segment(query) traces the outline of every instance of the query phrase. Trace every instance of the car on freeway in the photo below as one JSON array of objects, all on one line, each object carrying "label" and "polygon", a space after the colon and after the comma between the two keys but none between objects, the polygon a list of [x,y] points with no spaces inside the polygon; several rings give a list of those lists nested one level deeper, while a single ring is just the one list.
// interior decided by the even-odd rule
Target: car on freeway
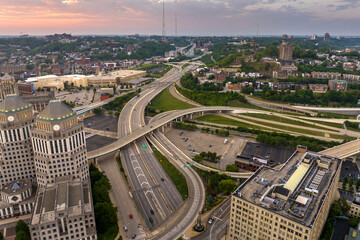
[{"label": "car on freeway", "polygon": [[133,215],[131,214],[129,214],[129,218],[132,219],[133,219]]},{"label": "car on freeway", "polygon": [[211,225],[213,223],[213,219],[211,217],[208,221],[209,224]]},{"label": "car on freeway", "polygon": [[153,220],[150,216],[149,218],[149,222],[152,223],[153,223]]},{"label": "car on freeway", "polygon": [[154,214],[154,212],[152,208],[150,211],[150,212],[153,216]]},{"label": "car on freeway", "polygon": [[124,227],[124,231],[127,232],[128,230],[128,229],[125,225]]},{"label": "car on freeway", "polygon": [[136,238],[136,234],[132,234],[132,239],[135,239]]}]

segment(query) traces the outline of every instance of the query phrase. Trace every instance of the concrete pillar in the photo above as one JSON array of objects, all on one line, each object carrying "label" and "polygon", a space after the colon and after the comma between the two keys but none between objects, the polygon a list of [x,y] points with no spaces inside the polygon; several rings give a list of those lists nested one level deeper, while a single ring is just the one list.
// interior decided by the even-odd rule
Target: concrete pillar
[{"label": "concrete pillar", "polygon": [[165,128],[164,124],[161,128],[162,132],[164,133]]},{"label": "concrete pillar", "polygon": [[190,114],[190,119],[193,119],[193,114]]}]

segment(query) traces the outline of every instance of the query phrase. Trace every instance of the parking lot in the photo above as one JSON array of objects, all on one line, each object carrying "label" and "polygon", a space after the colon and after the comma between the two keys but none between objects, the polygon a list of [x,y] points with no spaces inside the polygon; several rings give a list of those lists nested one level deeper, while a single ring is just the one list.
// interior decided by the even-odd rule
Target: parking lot
[{"label": "parking lot", "polygon": [[75,103],[76,106],[85,105],[89,105],[91,102],[92,98],[94,94],[93,90],[88,90],[90,91],[84,90],[83,90],[76,92],[77,90],[75,92],[63,91],[60,92],[56,91],[55,92],[55,98],[60,100],[62,101],[66,100],[67,102],[71,102]]},{"label": "parking lot", "polygon": [[117,140],[115,139],[97,135],[89,135],[86,139],[87,151],[92,151],[109,144]]},{"label": "parking lot", "polygon": [[84,119],[84,125],[85,127],[94,129],[99,130],[108,131],[117,132],[118,117],[114,116],[95,115],[91,117],[89,117]]},{"label": "parking lot", "polygon": [[[236,157],[236,155],[238,152],[246,142],[246,139],[235,136],[222,137],[214,134],[204,133],[197,131],[189,131],[170,128],[166,128],[165,136],[181,150],[191,158],[198,154],[202,152],[215,152],[219,155],[221,155],[221,160],[217,163],[208,162],[204,161],[204,164],[222,169],[225,169],[227,164],[234,164]],[[225,139],[228,139],[227,144],[224,143]]]}]

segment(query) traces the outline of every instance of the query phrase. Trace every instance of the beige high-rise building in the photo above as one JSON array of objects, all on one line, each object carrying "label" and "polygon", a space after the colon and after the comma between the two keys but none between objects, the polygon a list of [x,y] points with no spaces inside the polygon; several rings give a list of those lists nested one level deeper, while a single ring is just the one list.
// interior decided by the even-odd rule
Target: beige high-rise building
[{"label": "beige high-rise building", "polygon": [[53,99],[37,117],[36,121],[36,125],[32,133],[32,137],[36,170],[37,183],[41,188],[48,184],[54,184],[57,177],[67,176],[71,175],[71,178],[85,180],[89,179],[89,175],[85,137],[82,122],[78,121],[76,113],[66,105],[60,101]]},{"label": "beige high-rise building", "polygon": [[289,42],[285,42],[283,39],[281,46],[280,44],[280,60],[288,61],[292,61],[293,57],[293,47]]},{"label": "beige high-rise building", "polygon": [[7,74],[4,75],[4,76],[0,78],[0,94],[1,100],[4,100],[6,95],[10,94],[14,94],[18,92],[17,91],[16,82],[14,78]]},{"label": "beige high-rise building", "polygon": [[31,240],[46,240],[50,239],[57,240],[97,240],[95,223],[94,208],[92,202],[91,190],[89,181],[82,181],[79,179],[71,179],[70,176],[57,178],[57,179],[55,184],[48,185],[44,188],[39,189],[31,219],[30,224]]},{"label": "beige high-rise building", "polygon": [[278,239],[283,240],[287,239],[298,240],[315,240],[319,238],[328,215],[330,207],[337,189],[336,185],[339,178],[342,160],[309,152],[295,152],[283,166],[278,170],[265,166],[261,167],[232,194],[229,231],[229,239],[234,240],[252,239],[273,240]]},{"label": "beige high-rise building", "polygon": [[2,186],[12,181],[24,179],[35,179],[35,171],[33,153],[31,138],[31,130],[33,127],[35,119],[34,112],[31,104],[25,102],[22,98],[17,95],[7,95],[4,100],[0,104],[0,185]]}]

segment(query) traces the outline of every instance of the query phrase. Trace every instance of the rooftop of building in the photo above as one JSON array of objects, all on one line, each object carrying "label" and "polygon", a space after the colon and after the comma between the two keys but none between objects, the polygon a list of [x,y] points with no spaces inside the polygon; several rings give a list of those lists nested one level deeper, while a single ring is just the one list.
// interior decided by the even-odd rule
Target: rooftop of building
[{"label": "rooftop of building", "polygon": [[120,77],[118,78],[123,78],[139,74],[145,74],[146,72],[147,71],[137,70],[118,70],[106,74],[95,76],[89,77],[89,79],[109,78],[115,78]]},{"label": "rooftop of building", "polygon": [[342,160],[310,152],[301,153],[296,151],[278,171],[267,166],[262,166],[233,193],[233,195],[265,209],[272,211],[277,214],[299,223],[305,226],[312,227],[315,220],[330,186],[334,180],[335,175],[339,169]]},{"label": "rooftop of building", "polygon": [[88,182],[83,182],[78,179],[72,181],[69,176],[63,177],[57,178],[56,183],[51,185],[47,185],[45,189],[39,190],[38,194],[35,201],[35,206],[31,220],[31,224],[41,224],[49,222],[55,221],[56,217],[59,212],[63,213],[69,217],[81,215],[85,212],[90,212],[92,208],[91,204],[90,187]]},{"label": "rooftop of building", "polygon": [[65,104],[59,100],[51,100],[47,106],[40,113],[37,118],[38,119],[44,121],[61,121],[71,117],[77,116],[76,115],[72,109]]},{"label": "rooftop of building", "polygon": [[3,101],[0,102],[0,113],[13,113],[29,109],[31,108],[31,104],[28,103],[23,100],[22,97],[21,97],[16,94],[8,94]]},{"label": "rooftop of building", "polygon": [[15,78],[6,73],[3,77],[0,78],[1,81],[11,81],[15,80]]},{"label": "rooftop of building", "polygon": [[9,195],[18,194],[23,192],[27,190],[28,188],[32,187],[32,183],[30,179],[26,179],[28,180],[19,180],[13,181],[7,184],[3,185],[2,190],[1,192],[5,193]]}]

